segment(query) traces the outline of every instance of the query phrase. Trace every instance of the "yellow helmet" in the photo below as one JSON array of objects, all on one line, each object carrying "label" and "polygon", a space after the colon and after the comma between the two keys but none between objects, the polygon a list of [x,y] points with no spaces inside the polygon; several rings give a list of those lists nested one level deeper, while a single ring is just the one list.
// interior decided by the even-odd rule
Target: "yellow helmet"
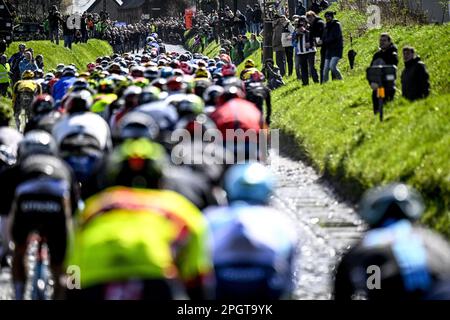
[{"label": "yellow helmet", "polygon": [[33,79],[35,76],[34,72],[30,70],[25,70],[22,75],[22,79]]},{"label": "yellow helmet", "polygon": [[255,62],[251,59],[247,59],[245,62],[245,68],[254,68],[255,66]]},{"label": "yellow helmet", "polygon": [[208,71],[205,67],[201,67],[196,71],[195,76],[195,78],[208,78],[206,79],[210,78],[210,75]]}]

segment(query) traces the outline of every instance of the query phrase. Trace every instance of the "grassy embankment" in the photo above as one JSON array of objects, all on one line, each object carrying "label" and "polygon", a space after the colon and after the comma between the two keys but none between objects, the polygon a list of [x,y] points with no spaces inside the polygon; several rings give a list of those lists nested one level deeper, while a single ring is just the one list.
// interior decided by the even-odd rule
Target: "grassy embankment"
[{"label": "grassy embankment", "polygon": [[[365,31],[366,16],[354,11],[345,11],[337,13],[337,18],[341,21],[345,37],[344,58],[339,65],[345,81],[334,81],[322,86],[314,84],[304,88],[294,77],[286,78],[286,85],[273,93],[273,128],[278,128],[295,139],[298,145],[318,171],[337,183],[339,190],[350,199],[357,200],[367,188],[395,181],[403,181],[417,188],[425,197],[428,208],[423,218],[424,222],[446,235],[450,236],[450,58],[448,52],[450,45],[450,25],[404,26],[384,26],[378,30]],[[394,102],[386,106],[385,121],[381,123],[372,113],[371,90],[365,78],[365,70],[377,49],[379,32],[389,32],[400,50],[405,44],[414,46],[427,66],[431,79],[432,94],[426,99],[412,103],[402,98],[399,90]],[[346,55],[350,47],[350,32],[353,36],[353,48],[357,51],[356,66],[351,71]],[[257,51],[250,57],[260,64],[261,52]],[[211,44],[204,52],[212,52],[217,45]],[[401,58],[398,76],[405,67]],[[399,80],[396,87],[401,88]]]}]

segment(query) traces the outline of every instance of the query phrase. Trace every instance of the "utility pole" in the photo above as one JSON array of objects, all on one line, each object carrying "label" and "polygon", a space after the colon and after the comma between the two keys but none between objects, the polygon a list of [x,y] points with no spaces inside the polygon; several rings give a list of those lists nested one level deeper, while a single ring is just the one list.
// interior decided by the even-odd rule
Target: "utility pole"
[{"label": "utility pole", "polygon": [[264,26],[263,33],[264,37],[263,46],[263,63],[268,59],[273,59],[273,48],[272,44],[273,28],[272,19],[271,6],[272,6],[274,2],[265,0],[263,1],[264,9]]}]

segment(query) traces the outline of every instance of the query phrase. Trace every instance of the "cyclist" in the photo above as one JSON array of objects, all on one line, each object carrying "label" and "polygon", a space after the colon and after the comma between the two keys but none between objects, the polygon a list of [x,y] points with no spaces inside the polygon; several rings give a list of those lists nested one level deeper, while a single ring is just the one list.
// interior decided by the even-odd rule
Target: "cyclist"
[{"label": "cyclist", "polygon": [[52,95],[58,105],[63,98],[69,90],[70,88],[77,79],[75,76],[76,75],[76,71],[75,67],[71,66],[68,66],[63,69],[61,78],[53,85],[52,90]]},{"label": "cyclist", "polygon": [[208,220],[211,234],[211,243],[216,284],[216,298],[220,300],[229,300],[242,299],[259,301],[264,300],[273,300],[290,298],[293,292],[293,278],[296,253],[297,236],[291,222],[286,220],[280,213],[268,206],[270,198],[274,190],[274,178],[268,169],[258,163],[250,163],[232,166],[225,174],[224,186],[229,202],[228,206],[205,209],[205,214]]},{"label": "cyclist", "polygon": [[[424,210],[423,200],[417,191],[401,182],[370,190],[363,196],[358,213],[369,226],[369,230],[357,244],[345,254],[337,269],[335,280],[334,295],[336,300],[364,299],[377,300],[412,300],[433,298],[439,298],[434,294],[442,288],[446,288],[445,292],[441,291],[440,298],[450,299],[450,246],[445,240],[435,233],[421,226],[417,222]],[[368,277],[372,275],[378,275],[378,281],[371,282]],[[375,285],[370,288],[368,284]],[[373,270],[378,270],[378,274]]]},{"label": "cyclist", "polygon": [[35,129],[39,128],[39,124],[42,119],[46,116],[53,112],[59,112],[54,109],[55,105],[54,99],[50,95],[46,94],[43,94],[36,97],[33,101],[31,107],[31,116],[25,128],[24,132],[26,133]]},{"label": "cyclist", "polygon": [[266,123],[270,126],[271,118],[271,109],[272,111],[271,102],[271,97],[270,93],[271,91],[264,83],[265,78],[261,71],[256,70],[252,73],[248,72],[249,78],[245,83],[246,87],[246,99],[251,102],[255,104],[259,110],[263,113],[263,106],[265,101],[266,109]]},{"label": "cyclist", "polygon": [[26,135],[19,145],[18,154],[18,164],[8,172],[9,183],[2,194],[3,201],[10,207],[11,235],[14,245],[12,271],[16,300],[23,299],[26,270],[24,259],[27,248],[29,234],[36,231],[46,240],[50,253],[50,268],[54,277],[54,290],[56,299],[62,298],[62,287],[60,279],[63,274],[63,265],[71,217],[77,206],[78,200],[78,192],[70,169],[56,155],[56,144],[52,137],[44,131],[32,131]]},{"label": "cyclist", "polygon": [[244,66],[244,70],[242,70],[240,74],[240,78],[242,81],[246,81],[249,80],[250,76],[258,70],[255,66],[255,62],[251,59],[247,59],[245,62]]},{"label": "cyclist", "polygon": [[87,200],[85,208],[79,215],[72,251],[67,263],[81,267],[81,290],[77,292],[71,291],[75,298],[90,299],[143,299],[164,300],[183,297],[185,290],[191,299],[206,298],[205,282],[210,271],[210,261],[206,245],[206,222],[198,209],[182,196],[172,191],[159,190],[163,176],[164,166],[167,161],[164,149],[160,146],[145,139],[125,141],[122,145],[118,146],[108,159],[104,172],[105,189]]},{"label": "cyclist", "polygon": [[[35,96],[36,96],[42,93],[42,89],[40,85],[34,80],[34,72],[27,70],[22,74],[22,80],[19,81],[14,85],[13,90],[12,103],[14,107],[14,115],[17,129],[23,132],[23,128],[31,115],[31,104]],[[21,123],[20,118],[22,111],[24,111],[26,120]]]}]

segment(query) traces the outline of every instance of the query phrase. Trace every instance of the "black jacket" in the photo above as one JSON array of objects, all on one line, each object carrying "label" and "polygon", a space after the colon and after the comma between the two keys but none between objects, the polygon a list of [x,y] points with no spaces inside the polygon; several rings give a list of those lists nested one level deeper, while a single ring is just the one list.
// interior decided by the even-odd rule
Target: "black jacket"
[{"label": "black jacket", "polygon": [[338,20],[334,20],[326,24],[322,38],[323,46],[326,50],[326,59],[330,59],[333,57],[337,57],[342,58],[343,54],[343,38],[341,25]]},{"label": "black jacket", "polygon": [[398,52],[397,48],[394,44],[390,44],[392,45],[385,51],[382,51],[381,49],[374,54],[371,64],[371,66],[381,64],[376,60],[380,60],[380,59],[384,61],[384,63],[380,63],[383,65],[393,65],[397,66],[398,64]]},{"label": "black jacket", "polygon": [[429,75],[426,69],[425,64],[421,61],[419,57],[415,58],[405,63],[405,68],[402,73],[401,77],[402,89],[402,95],[406,98],[413,101],[418,99],[425,98],[429,95],[430,91]]},{"label": "black jacket", "polygon": [[325,27],[325,22],[319,17],[317,17],[311,25],[310,28],[310,36],[315,39],[317,37],[322,39],[323,34]]}]

